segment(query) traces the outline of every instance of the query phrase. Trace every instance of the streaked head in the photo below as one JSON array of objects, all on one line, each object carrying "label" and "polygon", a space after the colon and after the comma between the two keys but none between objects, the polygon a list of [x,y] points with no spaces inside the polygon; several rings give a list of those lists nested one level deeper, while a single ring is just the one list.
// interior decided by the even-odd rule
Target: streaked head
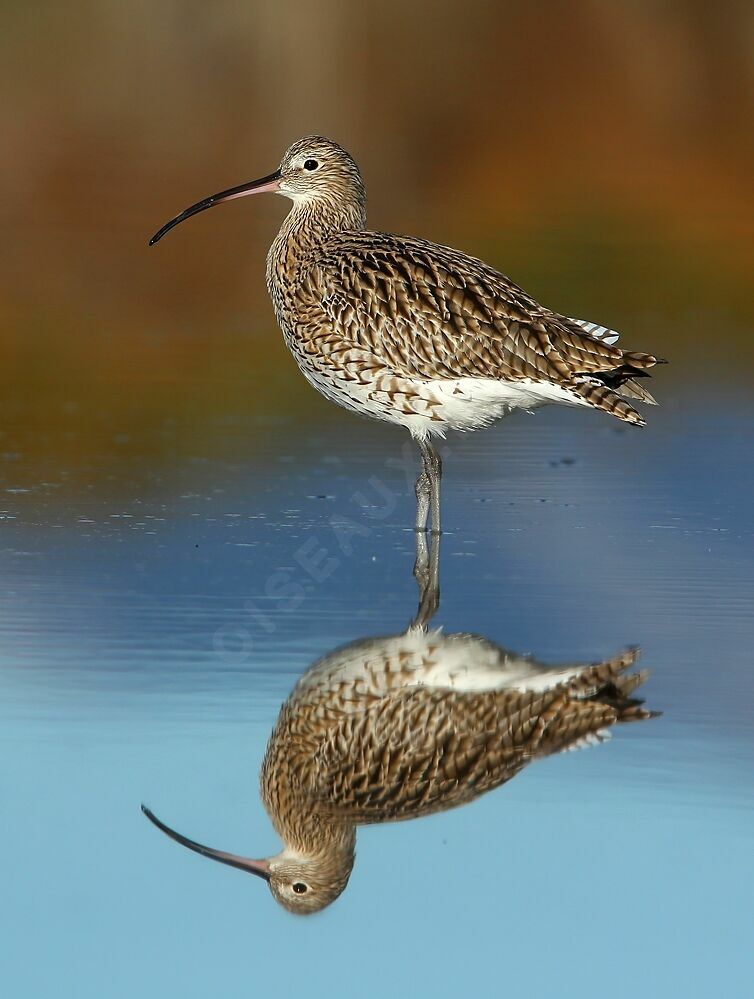
[{"label": "streaked head", "polygon": [[265,177],[217,193],[189,207],[163,226],[150,240],[150,245],[156,243],[171,229],[186,219],[217,204],[254,194],[267,192],[283,195],[297,204],[320,204],[344,211],[355,228],[364,224],[366,197],[363,182],[357,165],[351,156],[337,142],[317,135],[303,138],[292,144],[284,155],[278,169]]},{"label": "streaked head", "polygon": [[275,900],[292,913],[305,915],[319,911],[335,901],[346,887],[354,862],[353,835],[346,836],[344,843],[337,848],[311,856],[305,856],[285,850],[272,858],[256,860],[207,847],[180,834],[159,820],[146,806],[142,805],[142,811],[153,824],[176,842],[201,855],[255,875],[265,880]]},{"label": "streaked head", "polygon": [[291,145],[282,158],[279,170],[280,175],[279,188],[281,193],[295,202],[325,200],[336,198],[342,200],[356,200],[363,206],[366,200],[363,182],[357,164],[347,151],[331,139],[320,136],[310,136],[299,140]]},{"label": "streaked head", "polygon": [[289,911],[298,914],[305,915],[320,911],[338,898],[347,885],[353,865],[354,856],[351,850],[344,852],[335,852],[308,857],[288,854],[284,851],[269,860],[270,868],[269,888],[276,901]]}]

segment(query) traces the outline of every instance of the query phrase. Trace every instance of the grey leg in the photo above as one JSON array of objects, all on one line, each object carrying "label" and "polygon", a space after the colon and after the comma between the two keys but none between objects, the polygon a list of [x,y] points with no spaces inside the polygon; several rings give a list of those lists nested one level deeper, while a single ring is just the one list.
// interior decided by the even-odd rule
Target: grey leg
[{"label": "grey leg", "polygon": [[428,470],[422,443],[420,443],[420,447],[422,458],[422,469],[417,479],[415,489],[417,502],[415,528],[416,532],[425,532],[427,528],[427,521],[430,510],[431,492],[431,483],[430,474]]},{"label": "grey leg", "polygon": [[440,542],[439,535],[433,532],[428,551],[426,532],[416,532],[416,559],[414,567],[414,574],[419,591],[419,601],[416,615],[410,626],[426,630],[429,622],[439,608],[440,598],[439,575],[439,554]]},{"label": "grey leg", "polygon": [[441,534],[440,515],[440,489],[442,473],[442,462],[439,452],[429,441],[421,441],[420,446],[423,464],[423,474],[427,474],[429,481],[431,521],[433,533]]}]

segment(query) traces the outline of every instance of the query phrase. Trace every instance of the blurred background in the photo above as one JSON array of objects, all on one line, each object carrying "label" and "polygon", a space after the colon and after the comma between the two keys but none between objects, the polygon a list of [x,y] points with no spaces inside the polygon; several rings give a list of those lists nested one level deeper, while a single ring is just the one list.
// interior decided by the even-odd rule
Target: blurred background
[{"label": "blurred background", "polygon": [[[301,2],[4,0],[0,16],[0,713],[0,992],[16,999],[384,995],[514,994],[592,999],[675,995],[750,999],[754,813],[754,543],[753,248],[754,190],[754,6],[745,0]],[[441,606],[436,622],[448,631],[473,632],[546,661],[595,661],[638,643],[651,676],[643,691],[664,717],[619,731],[610,745],[546,760],[466,810],[359,833],[359,857],[348,892],[322,916],[297,922],[239,874],[189,855],[157,834],[138,811],[142,799],[170,824],[213,845],[260,857],[279,848],[256,793],[256,776],[278,708],[301,672],[341,643],[404,629],[415,613],[413,487],[418,461],[402,430],[360,420],[325,401],[303,380],[276,327],[264,284],[265,254],[288,205],[279,197],[235,202],[193,219],[150,250],[146,241],[160,225],[197,199],[272,171],[293,139],[315,131],[337,138],[358,160],[368,188],[370,226],[451,243],[494,264],[548,307],[622,331],[622,345],[669,358],[650,383],[660,403],[641,432],[596,413],[552,407],[446,444]],[[323,551],[330,576],[306,572]],[[333,525],[350,523],[346,547]]]},{"label": "blurred background", "polygon": [[[0,45],[1,129],[0,408],[6,430],[18,416],[44,433],[31,444],[41,473],[54,477],[61,452],[100,460],[113,444],[100,413],[128,423],[132,434],[155,430],[169,413],[181,423],[174,446],[186,447],[228,403],[288,416],[295,406],[315,419],[329,420],[329,409],[299,378],[274,324],[264,285],[264,256],[287,206],[279,198],[257,199],[202,216],[150,251],[145,241],[162,222],[202,196],[269,172],[293,139],[316,131],[335,137],[355,155],[366,179],[371,227],[425,236],[483,256],[549,306],[623,330],[628,345],[672,357],[671,378],[701,382],[715,374],[736,390],[749,386],[753,344],[751,291],[754,143],[754,9],[744,0],[665,2],[470,2],[296,3],[83,0],[73,5],[5,1]],[[250,393],[248,373],[260,376]]]}]

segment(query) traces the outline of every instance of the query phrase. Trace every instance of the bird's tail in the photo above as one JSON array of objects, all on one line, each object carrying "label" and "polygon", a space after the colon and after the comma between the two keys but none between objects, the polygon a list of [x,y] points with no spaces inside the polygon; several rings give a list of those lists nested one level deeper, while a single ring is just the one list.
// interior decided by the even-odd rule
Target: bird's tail
[{"label": "bird's tail", "polygon": [[561,696],[548,710],[549,717],[539,749],[543,756],[609,739],[609,728],[615,724],[646,720],[662,713],[643,708],[643,700],[631,695],[649,676],[647,669],[628,674],[624,673],[639,658],[639,650],[634,648],[625,651],[612,658],[589,667],[565,685]]},{"label": "bird's tail", "polygon": [[640,380],[650,377],[648,369],[666,362],[653,355],[637,352],[623,352],[620,365],[608,370],[574,375],[568,385],[571,390],[589,404],[633,425],[644,426],[646,422],[639,412],[624,400],[627,397],[647,404],[656,405],[656,401],[649,391],[641,384]]},{"label": "bird's tail", "polygon": [[612,415],[625,422],[638,426],[644,426],[646,422],[642,415],[613,389],[594,376],[577,376],[568,386],[574,393],[590,405]]}]

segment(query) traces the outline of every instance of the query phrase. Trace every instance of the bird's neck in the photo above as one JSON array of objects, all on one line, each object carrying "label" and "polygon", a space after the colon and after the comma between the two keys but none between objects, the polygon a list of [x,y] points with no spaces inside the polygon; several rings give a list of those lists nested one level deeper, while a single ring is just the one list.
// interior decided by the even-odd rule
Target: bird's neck
[{"label": "bird's neck", "polygon": [[295,237],[302,243],[308,245],[319,243],[338,231],[363,229],[366,222],[366,215],[364,199],[354,194],[353,196],[332,193],[309,200],[296,201],[281,228],[281,233],[285,230],[291,238]]},{"label": "bird's neck", "polygon": [[266,759],[263,764],[262,781],[262,799],[275,829],[290,854],[311,857],[329,857],[341,864],[350,856],[352,864],[355,845],[355,828],[350,823],[327,817],[312,807],[311,799],[300,785],[299,777],[292,772],[290,764],[279,758],[273,761]]},{"label": "bird's neck", "polygon": [[283,306],[288,295],[292,293],[301,270],[309,265],[319,246],[338,232],[364,229],[366,219],[365,208],[360,198],[323,198],[312,201],[304,201],[295,203],[283,223],[270,249],[267,259],[267,283],[277,311]]},{"label": "bird's neck", "polygon": [[333,870],[351,870],[355,857],[356,830],[353,826],[339,823],[314,823],[302,822],[300,825],[294,821],[288,824],[282,837],[284,844],[284,853],[289,856],[315,861],[320,868],[329,867]]}]

